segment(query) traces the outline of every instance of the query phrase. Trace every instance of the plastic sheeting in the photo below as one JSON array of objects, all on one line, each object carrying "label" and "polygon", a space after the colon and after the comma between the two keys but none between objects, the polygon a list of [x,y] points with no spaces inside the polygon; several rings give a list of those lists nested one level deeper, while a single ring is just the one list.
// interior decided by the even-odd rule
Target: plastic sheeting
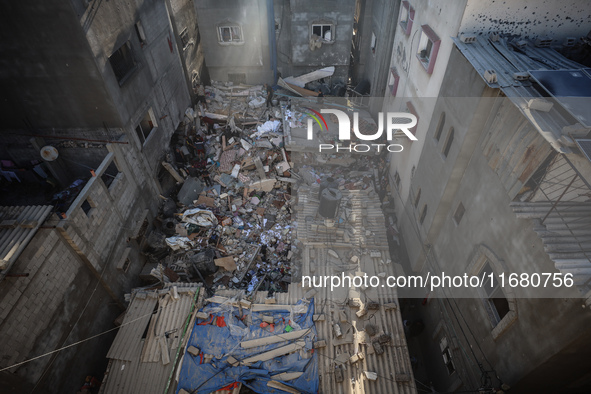
[{"label": "plastic sheeting", "polygon": [[[244,318],[240,320],[238,307],[233,307],[231,302],[220,304],[211,303],[201,310],[210,315],[208,320],[197,319],[186,347],[194,346],[202,351],[197,357],[185,352],[179,378],[177,392],[183,389],[191,393],[211,393],[239,381],[258,393],[286,393],[267,386],[271,376],[285,372],[303,372],[301,376],[293,380],[280,382],[303,393],[317,393],[319,388],[318,365],[318,357],[313,350],[313,343],[316,338],[316,331],[313,321],[314,306],[313,301],[301,300],[289,310],[258,312],[243,311]],[[306,329],[310,331],[297,341],[305,341],[304,349],[263,362],[259,361],[247,366],[231,366],[227,361],[230,355],[239,361],[283,346],[296,341],[284,341],[266,346],[244,349],[240,346],[240,342],[280,334],[289,331],[293,329]],[[274,317],[273,333],[270,326],[261,327],[263,315]],[[213,355],[211,362],[205,364],[203,358],[205,354]],[[243,322],[253,322],[247,327]]]}]

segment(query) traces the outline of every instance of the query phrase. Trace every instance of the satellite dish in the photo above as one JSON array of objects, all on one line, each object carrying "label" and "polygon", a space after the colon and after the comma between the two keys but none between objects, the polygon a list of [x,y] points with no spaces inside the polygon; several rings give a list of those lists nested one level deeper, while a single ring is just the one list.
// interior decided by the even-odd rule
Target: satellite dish
[{"label": "satellite dish", "polygon": [[57,159],[59,154],[58,155],[58,151],[55,147],[47,145],[43,147],[40,152],[42,158],[46,161],[53,161]]}]

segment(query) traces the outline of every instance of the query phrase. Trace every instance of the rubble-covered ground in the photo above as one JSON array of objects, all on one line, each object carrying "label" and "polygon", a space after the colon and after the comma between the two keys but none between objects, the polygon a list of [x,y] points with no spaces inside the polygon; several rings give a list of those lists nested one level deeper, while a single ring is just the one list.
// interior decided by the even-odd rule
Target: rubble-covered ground
[{"label": "rubble-covered ground", "polygon": [[[332,177],[333,187],[352,190],[373,187],[381,192],[385,182],[379,182],[377,168],[384,168],[384,161],[377,156],[356,155],[355,170],[364,170],[364,176],[351,177],[350,168],[335,166],[314,167],[312,163],[327,163],[328,157],[321,157],[316,153],[293,153],[294,157],[284,149],[283,122],[303,124],[305,115],[284,95],[275,95],[281,100],[269,96],[265,86],[236,87],[226,84],[215,84],[205,89],[207,100],[187,109],[185,120],[171,139],[171,149],[162,168],[164,185],[169,181],[170,186],[163,194],[155,229],[148,237],[145,252],[150,260],[141,277],[147,281],[176,282],[204,282],[210,295],[217,289],[239,289],[251,294],[257,291],[284,292],[292,281],[299,280],[301,266],[295,264],[298,246],[292,235],[296,222],[292,217],[293,193],[300,183],[319,184]],[[335,220],[337,226],[347,220],[345,205]],[[304,164],[295,169],[294,163]]]}]

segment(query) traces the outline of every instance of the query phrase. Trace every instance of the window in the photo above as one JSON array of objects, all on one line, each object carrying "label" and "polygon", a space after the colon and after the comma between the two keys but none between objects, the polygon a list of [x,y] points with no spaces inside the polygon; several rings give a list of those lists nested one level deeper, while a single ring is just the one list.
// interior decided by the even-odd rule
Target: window
[{"label": "window", "polygon": [[331,22],[327,21],[319,21],[311,23],[311,28],[310,35],[311,39],[316,38],[313,36],[319,37],[320,41],[326,43],[330,43],[334,42],[335,38],[335,24]]},{"label": "window", "polygon": [[452,354],[446,337],[444,335],[440,341],[440,349],[442,353],[443,360],[446,367],[449,375],[451,375],[454,371],[455,373],[455,366],[452,359]]},{"label": "window", "polygon": [[465,208],[462,203],[463,202],[460,202],[457,207],[455,212],[453,216],[453,219],[456,225],[460,225],[459,224],[461,221],[465,212]]},{"label": "window", "polygon": [[451,127],[448,133],[447,138],[445,142],[444,147],[442,152],[445,158],[446,156],[446,159],[448,155],[453,142],[454,136],[454,129],[455,128]]},{"label": "window", "polygon": [[188,28],[186,28],[179,34],[182,43],[183,49],[186,49],[190,42],[189,39],[188,32]]},{"label": "window", "polygon": [[390,91],[392,96],[396,96],[398,86],[400,77],[395,67],[391,68],[390,81],[389,85]]},{"label": "window", "polygon": [[371,43],[371,48],[372,54],[376,55],[375,54],[375,52],[377,44],[377,39],[375,33],[372,32]]},{"label": "window", "polygon": [[503,291],[496,278],[496,274],[492,269],[489,261],[487,261],[478,276],[485,279],[481,287],[484,294],[484,302],[494,327],[508,314],[510,310],[509,303]]},{"label": "window", "polygon": [[481,304],[485,313],[489,318],[492,327],[491,334],[494,339],[498,338],[502,334],[517,320],[517,302],[514,291],[510,286],[501,289],[497,280],[501,273],[508,274],[506,264],[500,259],[487,247],[483,244],[479,244],[473,254],[473,257],[466,270],[469,276],[478,276],[483,283],[476,291],[481,300]]},{"label": "window", "polygon": [[424,204],[421,211],[419,219],[419,223],[422,225],[425,219],[427,212],[427,204]]},{"label": "window", "polygon": [[223,25],[218,27],[218,40],[220,44],[241,44],[244,42],[243,39],[242,28],[238,25]]},{"label": "window", "polygon": [[154,114],[152,109],[150,108],[144,117],[140,122],[136,128],[136,132],[141,143],[144,144],[153,130],[157,128],[157,123],[156,123]]},{"label": "window", "polygon": [[440,118],[437,127],[434,137],[437,142],[440,140],[445,123],[445,112],[442,112],[440,116]]},{"label": "window", "polygon": [[133,73],[137,67],[131,48],[129,40],[118,49],[110,56],[109,61],[115,75],[120,86],[124,84],[129,78]]},{"label": "window", "polygon": [[90,217],[92,212],[93,211],[91,210],[97,206],[95,202],[89,197],[87,197],[81,205],[82,210],[83,210],[86,215],[86,216]]},{"label": "window", "polygon": [[435,64],[436,59],[441,41],[432,29],[427,25],[422,25],[422,29],[417,53],[417,57],[420,63],[427,72],[428,74],[432,74]]},{"label": "window", "polygon": [[399,188],[401,179],[397,170],[394,175],[395,185],[397,189]]},{"label": "window", "polygon": [[414,18],[415,10],[410,5],[408,1],[403,1],[402,6],[399,24],[402,28],[405,35],[410,35]]},{"label": "window", "polygon": [[144,42],[145,44],[146,38],[145,33],[140,20],[135,24],[135,28],[136,34],[141,45],[143,46]]},{"label": "window", "polygon": [[414,204],[415,209],[417,208],[420,201],[421,193],[421,188],[419,188],[415,197],[413,206]]}]

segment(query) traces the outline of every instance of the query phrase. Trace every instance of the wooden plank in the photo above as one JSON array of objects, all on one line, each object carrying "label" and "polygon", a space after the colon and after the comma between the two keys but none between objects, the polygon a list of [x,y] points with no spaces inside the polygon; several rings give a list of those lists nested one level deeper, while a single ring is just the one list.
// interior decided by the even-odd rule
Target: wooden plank
[{"label": "wooden plank", "polygon": [[293,394],[300,394],[300,391],[299,391],[288,386],[280,382],[271,380],[267,384],[269,387],[284,391]]},{"label": "wooden plank", "polygon": [[161,348],[162,364],[166,365],[170,363],[170,357],[168,347],[166,342],[166,338],[163,336],[159,338],[160,350]]},{"label": "wooden plank", "polygon": [[219,258],[214,260],[214,264],[219,267],[222,267],[228,271],[232,272],[233,271],[237,269],[237,266],[232,256],[228,256],[228,257]]},{"label": "wooden plank", "polygon": [[291,380],[296,379],[303,375],[303,372],[286,372],[275,375],[270,376],[273,380],[280,381],[287,381]]},{"label": "wooden plank", "polygon": [[305,329],[303,330],[295,330],[290,332],[273,335],[268,337],[264,337],[251,340],[244,341],[240,343],[241,347],[247,349],[255,347],[267,345],[295,339],[297,339],[312,331],[309,329]]},{"label": "wooden plank", "polygon": [[272,359],[283,355],[288,354],[301,349],[305,347],[305,341],[300,341],[266,352],[242,360],[242,364],[247,364],[256,362],[261,361],[267,361]]},{"label": "wooden plank", "polygon": [[253,304],[252,307],[252,311],[257,312],[271,311],[282,310],[287,310],[287,311],[291,310],[292,306],[292,305],[270,304]]},{"label": "wooden plank", "polygon": [[167,171],[174,177],[177,182],[184,183],[185,179],[168,163],[164,161],[163,160],[162,164]]}]

